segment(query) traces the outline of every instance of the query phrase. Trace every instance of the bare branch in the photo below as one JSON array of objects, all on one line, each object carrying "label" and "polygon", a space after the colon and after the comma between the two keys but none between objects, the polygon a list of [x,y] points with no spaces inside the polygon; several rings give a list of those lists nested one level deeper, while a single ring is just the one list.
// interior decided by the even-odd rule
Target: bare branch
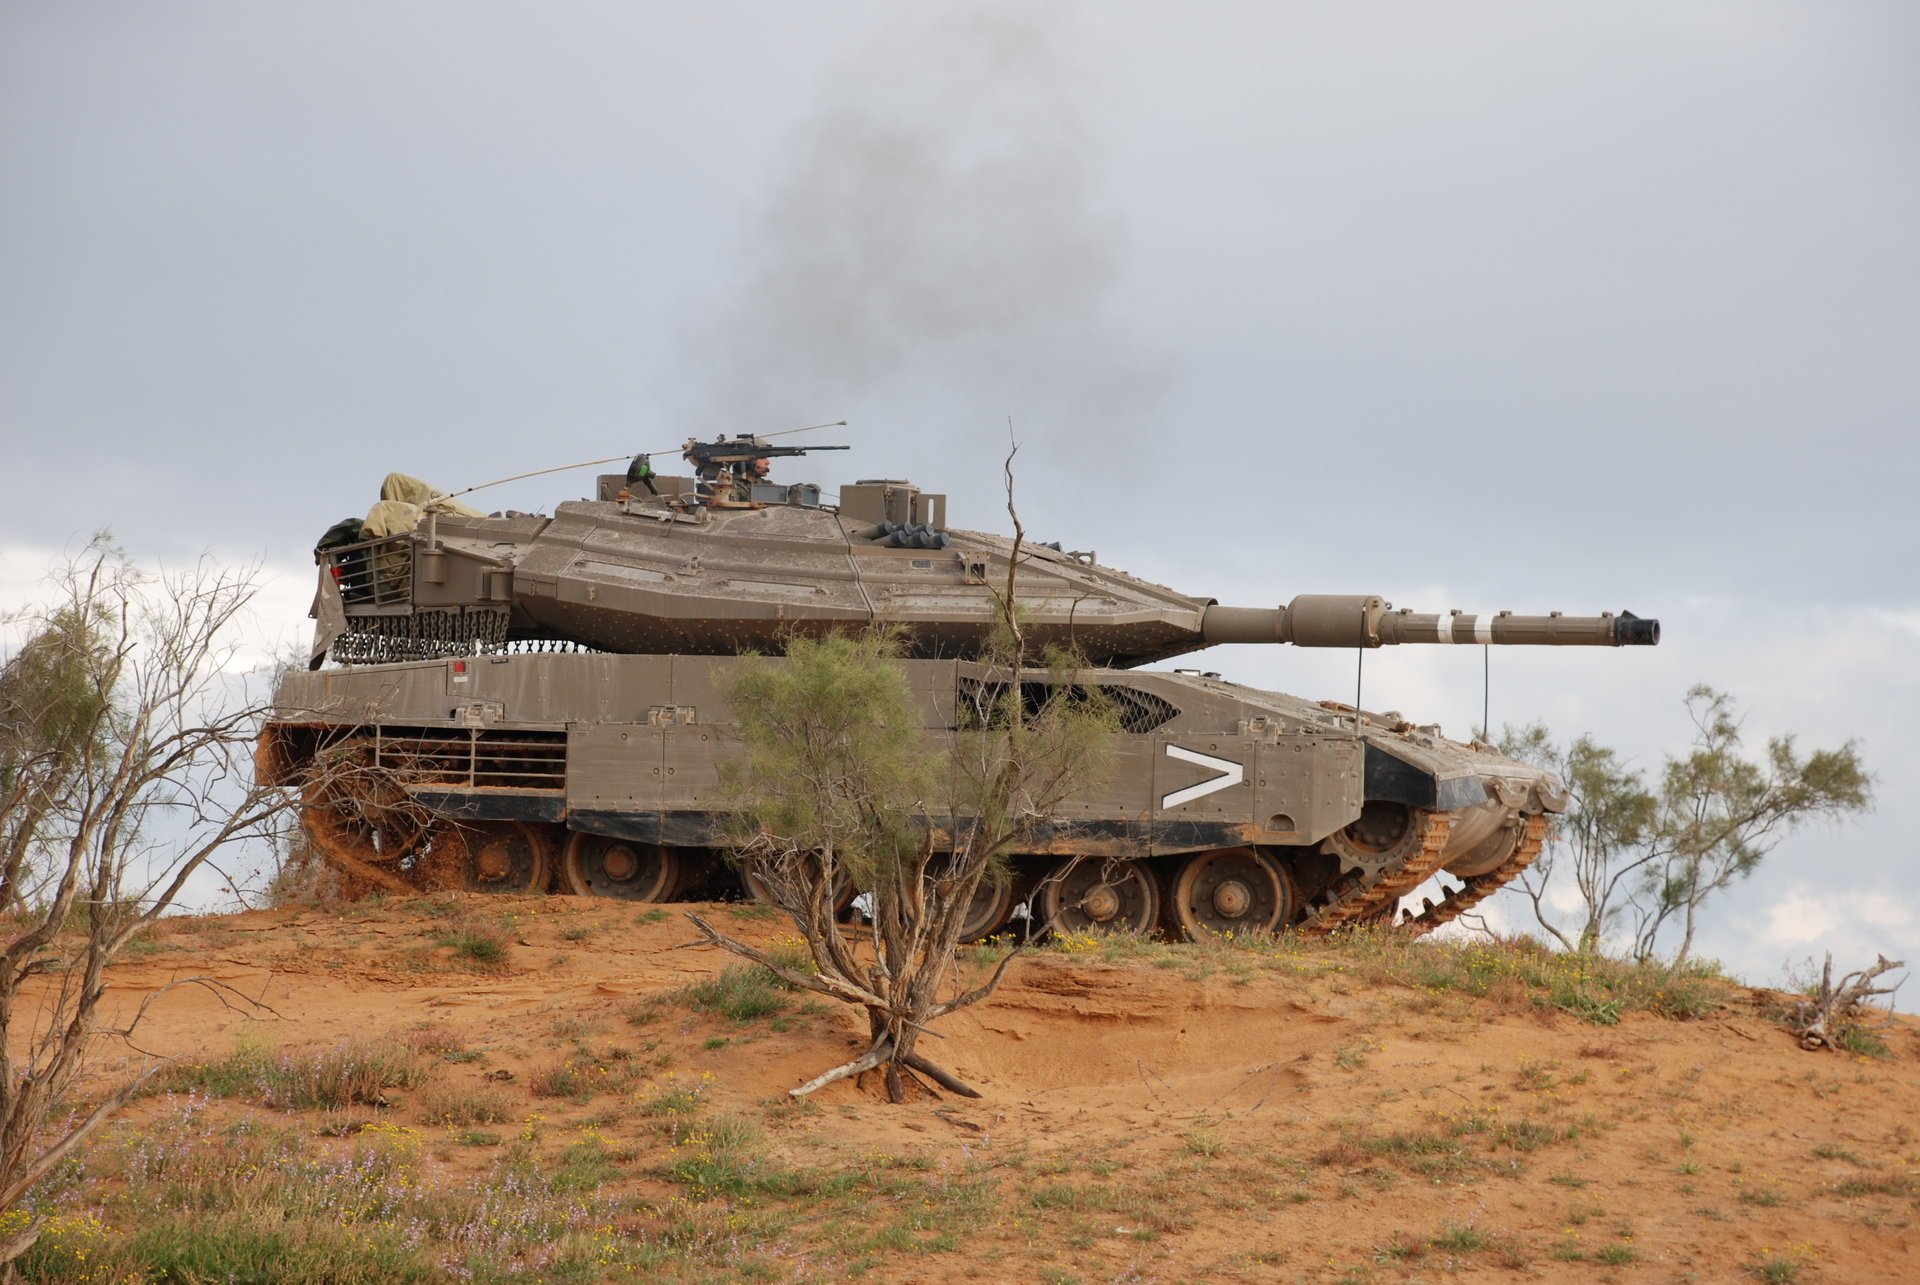
[{"label": "bare branch", "polygon": [[789,1091],[789,1096],[798,1099],[839,1080],[851,1077],[876,1068],[892,1056],[893,1050],[891,1039],[883,1037],[858,1058],[834,1068]]}]

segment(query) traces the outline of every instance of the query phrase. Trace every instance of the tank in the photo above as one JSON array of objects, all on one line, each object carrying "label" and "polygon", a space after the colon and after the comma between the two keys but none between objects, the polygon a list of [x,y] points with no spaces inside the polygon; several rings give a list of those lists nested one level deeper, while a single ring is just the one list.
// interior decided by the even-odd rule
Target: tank
[{"label": "tank", "polygon": [[[359,886],[565,892],[651,901],[731,894],[740,887],[720,848],[728,818],[719,773],[739,744],[724,693],[740,652],[775,650],[787,634],[888,623],[900,630],[930,752],[948,742],[998,677],[980,660],[1015,546],[1010,538],[948,527],[945,498],[901,480],[858,481],[827,504],[817,486],[773,484],[762,461],[807,451],[743,437],[686,444],[689,476],[656,476],[647,457],[552,514],[474,514],[410,479],[390,477],[368,521],[336,524],[320,547],[309,671],[284,674],[259,746],[262,772],[303,788],[303,820],[313,848]],[[1093,552],[1022,543],[1015,587],[1029,640],[1070,644],[1089,662],[1070,681],[1101,690],[1121,716],[1110,774],[1066,802],[1003,878],[983,885],[966,929],[972,940],[1003,930],[1023,903],[1032,923],[1182,934],[1293,929],[1313,933],[1393,919],[1403,895],[1444,870],[1459,886],[1398,919],[1414,932],[1438,927],[1490,895],[1534,861],[1567,794],[1552,774],[1402,717],[1241,686],[1208,672],[1138,668],[1225,642],[1344,648],[1450,644],[1623,646],[1657,644],[1659,623],[1625,612],[1583,616],[1410,612],[1369,594],[1303,594],[1275,607],[1232,606],[1175,591],[1103,565]],[[1022,684],[1058,681],[1035,671]]]}]

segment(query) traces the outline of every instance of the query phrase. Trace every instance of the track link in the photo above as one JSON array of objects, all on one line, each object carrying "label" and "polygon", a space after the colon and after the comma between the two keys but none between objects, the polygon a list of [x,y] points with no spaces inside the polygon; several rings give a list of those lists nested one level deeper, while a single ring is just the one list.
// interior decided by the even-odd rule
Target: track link
[{"label": "track link", "polygon": [[1525,830],[1512,855],[1497,868],[1484,874],[1465,879],[1461,887],[1448,890],[1438,904],[1428,898],[1419,914],[1409,914],[1401,920],[1399,926],[1419,935],[1445,924],[1469,910],[1518,876],[1536,860],[1544,846],[1549,820],[1544,813],[1527,817]]},{"label": "track link", "polygon": [[1419,850],[1398,867],[1385,870],[1371,882],[1362,882],[1351,888],[1334,901],[1318,909],[1298,929],[1304,935],[1324,935],[1342,927],[1366,920],[1393,906],[1397,899],[1421,884],[1439,868],[1453,823],[1451,813],[1431,813],[1426,816]]}]

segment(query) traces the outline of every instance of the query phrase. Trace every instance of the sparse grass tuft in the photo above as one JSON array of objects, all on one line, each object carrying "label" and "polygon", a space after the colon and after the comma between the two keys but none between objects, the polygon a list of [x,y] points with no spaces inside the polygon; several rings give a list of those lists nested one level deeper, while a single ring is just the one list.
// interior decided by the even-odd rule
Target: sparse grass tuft
[{"label": "sparse grass tuft", "polygon": [[1833,1190],[1840,1196],[1851,1198],[1873,1195],[1920,1198],[1920,1176],[1898,1169],[1882,1169],[1835,1184]]},{"label": "sparse grass tuft", "polygon": [[1445,1225],[1441,1232],[1430,1238],[1430,1244],[1435,1248],[1456,1252],[1475,1252],[1485,1249],[1490,1243],[1488,1236],[1469,1225]]},{"label": "sparse grass tuft", "polygon": [[771,971],[755,965],[729,965],[719,975],[688,985],[671,997],[692,1008],[742,1024],[785,1011],[791,1003],[784,986]]},{"label": "sparse grass tuft", "polygon": [[527,1087],[535,1097],[564,1098],[583,1104],[602,1092],[625,1092],[645,1073],[642,1064],[626,1049],[612,1047],[600,1053],[582,1048],[564,1061],[537,1068],[528,1074]]},{"label": "sparse grass tuft", "polygon": [[690,1196],[700,1202],[719,1196],[741,1197],[758,1190],[781,1191],[791,1186],[791,1177],[783,1170],[767,1163],[760,1153],[760,1134],[755,1126],[741,1117],[723,1115],[684,1129],[669,1151],[666,1175],[689,1189]]},{"label": "sparse grass tuft", "polygon": [[1190,1154],[1210,1158],[1220,1154],[1225,1144],[1224,1136],[1216,1129],[1201,1129],[1187,1135],[1184,1140],[1184,1149]]},{"label": "sparse grass tuft", "polygon": [[442,1025],[424,1025],[408,1031],[404,1037],[406,1045],[418,1054],[438,1056],[450,1061],[472,1060],[464,1057],[467,1051],[465,1039],[460,1033]]},{"label": "sparse grass tuft", "polygon": [[675,1120],[696,1115],[700,1111],[703,1097],[712,1080],[710,1074],[704,1074],[697,1079],[683,1080],[674,1072],[668,1072],[661,1082],[658,1092],[640,1104],[642,1114]]},{"label": "sparse grass tuft", "polygon": [[1801,1279],[1804,1269],[1804,1262],[1799,1255],[1791,1252],[1782,1254],[1769,1250],[1762,1250],[1760,1256],[1748,1263],[1746,1269],[1749,1274],[1768,1285],[1793,1285]]},{"label": "sparse grass tuft", "polygon": [[436,945],[454,950],[456,958],[477,971],[499,972],[508,968],[512,939],[500,926],[468,922],[456,926],[436,939]]},{"label": "sparse grass tuft", "polygon": [[1863,1025],[1850,1023],[1840,1026],[1833,1039],[1833,1043],[1836,1048],[1857,1056],[1884,1059],[1891,1057],[1891,1050],[1883,1039]]},{"label": "sparse grass tuft", "polygon": [[424,1086],[413,1101],[420,1119],[430,1123],[457,1127],[504,1122],[512,1117],[519,1105],[515,1097],[500,1085],[489,1081],[456,1083],[448,1081],[435,1081]]},{"label": "sparse grass tuft", "polygon": [[357,1105],[381,1107],[389,1105],[385,1089],[414,1086],[423,1080],[420,1064],[408,1043],[390,1038],[351,1039],[331,1048],[274,1053],[255,1043],[241,1042],[230,1056],[215,1062],[178,1064],[156,1081],[161,1090],[198,1091],[219,1098],[239,1097],[282,1109],[337,1109]]}]

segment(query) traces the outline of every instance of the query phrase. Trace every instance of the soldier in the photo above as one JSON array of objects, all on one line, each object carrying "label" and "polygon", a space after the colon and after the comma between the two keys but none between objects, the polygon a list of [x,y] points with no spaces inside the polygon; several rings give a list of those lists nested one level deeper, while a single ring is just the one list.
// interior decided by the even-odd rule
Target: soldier
[{"label": "soldier", "polygon": [[754,483],[768,481],[770,473],[770,459],[764,456],[751,459],[739,471],[732,486],[731,499],[738,501],[746,501],[751,499],[752,487]]}]

